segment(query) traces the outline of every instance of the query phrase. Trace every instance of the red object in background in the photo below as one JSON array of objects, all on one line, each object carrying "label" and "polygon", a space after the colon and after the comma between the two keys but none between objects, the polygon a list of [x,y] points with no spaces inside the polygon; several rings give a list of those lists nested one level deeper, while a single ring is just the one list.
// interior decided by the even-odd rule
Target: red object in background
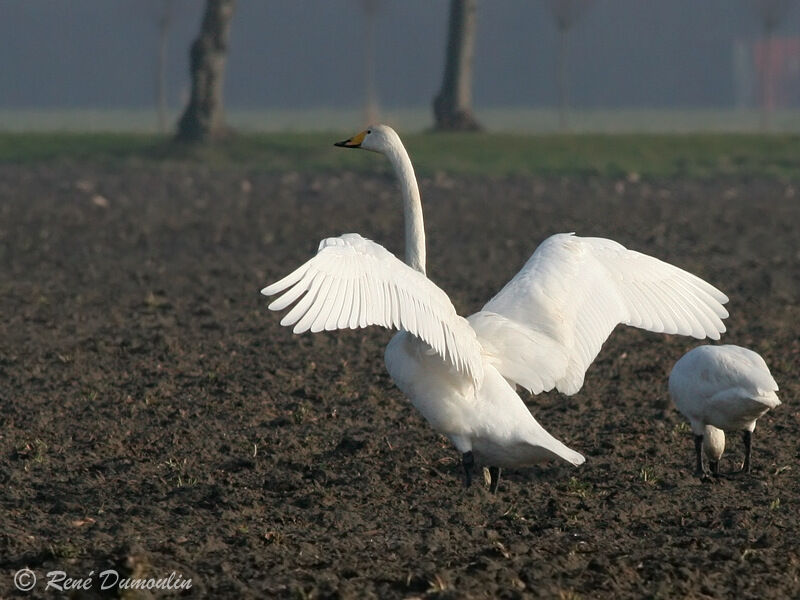
[{"label": "red object in background", "polygon": [[756,41],[753,45],[753,60],[760,84],[759,96],[761,100],[761,104],[771,110],[780,107],[800,106],[800,38],[769,38]]}]

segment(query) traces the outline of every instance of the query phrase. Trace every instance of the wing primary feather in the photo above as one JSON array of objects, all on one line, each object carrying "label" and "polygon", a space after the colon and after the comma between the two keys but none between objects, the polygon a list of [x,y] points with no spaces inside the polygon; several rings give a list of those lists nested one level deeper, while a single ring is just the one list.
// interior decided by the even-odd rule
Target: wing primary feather
[{"label": "wing primary feather", "polygon": [[390,285],[393,303],[392,318],[393,326],[398,329],[402,329],[403,327],[401,316],[403,306],[400,292],[397,286]]},{"label": "wing primary feather", "polygon": [[330,287],[327,291],[323,304],[318,315],[312,324],[311,329],[312,333],[326,330],[327,324],[332,321],[335,325],[335,321],[338,316],[337,305],[341,291],[341,280],[338,272],[334,274]]},{"label": "wing primary feather", "polygon": [[352,281],[353,290],[352,297],[353,302],[351,308],[349,319],[349,328],[354,329],[358,328],[360,317],[360,311],[361,299],[363,294],[361,289],[362,285],[362,279],[360,276]]},{"label": "wing primary feather", "polygon": [[398,288],[402,298],[402,309],[401,313],[403,324],[403,328],[419,336],[419,329],[417,323],[417,306],[414,296],[402,288]]},{"label": "wing primary feather", "polygon": [[369,276],[362,275],[360,282],[360,307],[358,317],[358,327],[363,328],[369,325],[370,321],[369,317],[372,313],[373,308],[369,300],[372,299],[374,302],[374,297],[370,298],[369,294],[370,282]]},{"label": "wing primary feather", "polygon": [[335,326],[331,329],[342,329],[347,328],[350,311],[352,307],[352,279],[348,270],[347,276],[343,283],[342,287],[343,293],[340,299],[340,307],[339,314],[337,317]]},{"label": "wing primary feather", "polygon": [[321,287],[316,300],[305,317],[309,320],[308,330],[314,333],[324,330],[324,324],[327,318],[331,301],[332,303],[331,293],[336,282],[336,278],[334,273],[326,269],[327,276]]},{"label": "wing primary feather", "polygon": [[363,273],[359,279],[360,285],[360,300],[362,305],[360,310],[359,319],[359,327],[371,324],[382,326],[383,324],[378,312],[380,305],[381,299],[376,296],[375,286],[370,273]]},{"label": "wing primary feather", "polygon": [[672,279],[661,283],[662,288],[669,294],[677,323],[679,327],[678,333],[681,335],[692,336],[694,337],[702,328],[695,313],[697,312],[697,301],[685,298],[679,286],[676,285],[676,280]]},{"label": "wing primary feather", "polygon": [[390,283],[382,280],[380,283],[380,287],[382,292],[382,296],[384,300],[384,311],[383,315],[384,321],[387,327],[395,327],[395,323],[393,321],[394,301],[392,288]]},{"label": "wing primary feather", "polygon": [[720,304],[724,304],[728,302],[730,298],[714,286],[703,279],[692,273],[679,269],[686,280],[716,302]]},{"label": "wing primary feather", "polygon": [[671,334],[679,333],[680,327],[677,316],[672,305],[671,293],[658,282],[654,282],[649,285],[654,302],[658,305],[665,328],[663,332]]},{"label": "wing primary feather", "polygon": [[627,321],[623,321],[635,326],[641,326],[646,321],[639,309],[637,297],[634,290],[633,291],[629,285],[626,284],[618,286],[622,298]]},{"label": "wing primary feather", "polygon": [[639,284],[646,295],[651,309],[657,315],[657,320],[660,326],[657,332],[664,333],[670,331],[671,318],[662,300],[659,295],[653,288],[651,284],[647,284],[640,282]]},{"label": "wing primary feather", "polygon": [[693,290],[682,280],[678,280],[674,285],[682,294],[687,301],[691,300],[695,308],[695,313],[699,321],[703,331],[703,335],[695,336],[697,339],[701,339],[719,330],[717,329],[723,324],[716,313],[702,297],[698,297]]},{"label": "wing primary feather", "polygon": [[685,295],[693,299],[695,305],[703,308],[705,316],[712,321],[714,331],[722,324],[721,318],[727,317],[727,311],[712,297],[703,290],[694,285],[692,281],[688,279],[679,279],[674,283],[683,291]]},{"label": "wing primary feather", "polygon": [[283,326],[295,325],[305,314],[314,301],[322,281],[322,276],[316,275],[312,280],[307,293],[283,318],[280,323]]},{"label": "wing primary feather", "polygon": [[677,333],[681,335],[690,335],[696,338],[695,333],[699,331],[700,325],[695,315],[695,302],[684,297],[679,287],[676,285],[674,279],[667,282],[659,282],[663,295],[669,296],[676,323],[678,326]]},{"label": "wing primary feather", "polygon": [[308,263],[306,263],[282,279],[262,289],[261,294],[268,296],[273,295],[295,284],[302,278],[309,266]]},{"label": "wing primary feather", "polygon": [[655,326],[655,321],[651,313],[648,309],[648,302],[637,284],[633,281],[628,281],[625,288],[629,295],[631,300],[631,306],[634,307],[640,319],[637,326],[651,331]]},{"label": "wing primary feather", "polygon": [[384,302],[383,311],[384,326],[391,328],[399,328],[399,325],[395,321],[394,316],[394,312],[396,309],[396,303],[394,297],[394,285],[393,281],[383,278],[382,277],[378,283],[378,289],[380,290],[381,296]]},{"label": "wing primary feather", "polygon": [[378,283],[378,287],[381,291],[385,303],[384,308],[384,323],[386,327],[392,328],[396,328],[397,326],[393,318],[394,311],[396,307],[394,299],[393,282],[385,278],[381,278]]},{"label": "wing primary feather", "polygon": [[[696,283],[693,278],[688,278],[684,281],[688,288],[693,290],[695,295],[704,300],[704,301],[720,319],[727,318],[729,315],[727,310],[714,297]],[[703,284],[702,280],[698,280]]]},{"label": "wing primary feather", "polygon": [[273,300],[268,306],[268,310],[278,311],[282,310],[296,301],[303,293],[307,291],[309,282],[312,278],[312,276],[306,273],[303,278],[292,287],[287,290],[280,296]]},{"label": "wing primary feather", "polygon": [[421,312],[422,318],[420,329],[422,333],[422,338],[426,340],[430,340],[432,336],[431,334],[432,332],[430,325],[432,321],[431,314],[427,305],[423,303]]},{"label": "wing primary feather", "polygon": [[660,314],[657,303],[654,303],[651,295],[647,289],[639,281],[635,281],[631,284],[639,293],[643,302],[643,309],[645,309],[649,318],[650,325],[647,329],[654,332],[664,332],[664,323]]},{"label": "wing primary feather", "polygon": [[303,317],[296,323],[293,329],[293,333],[303,333],[309,330],[324,303],[326,292],[330,287],[332,277],[321,274],[317,279],[320,279],[320,285],[315,296],[314,300]]}]

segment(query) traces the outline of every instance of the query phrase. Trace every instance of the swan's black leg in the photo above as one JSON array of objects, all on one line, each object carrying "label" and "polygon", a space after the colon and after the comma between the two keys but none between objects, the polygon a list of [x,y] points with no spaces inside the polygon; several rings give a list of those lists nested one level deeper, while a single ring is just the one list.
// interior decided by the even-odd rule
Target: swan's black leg
[{"label": "swan's black leg", "polygon": [[751,472],[751,462],[752,440],[752,432],[748,431],[743,431],[743,440],[745,447],[745,456],[742,471],[749,473]]},{"label": "swan's black leg", "polygon": [[498,487],[501,470],[499,467],[493,467],[489,467],[490,479],[490,489],[489,487],[491,493],[496,493]]},{"label": "swan's black leg", "polygon": [[702,454],[702,449],[703,435],[695,435],[694,438],[697,465],[696,466],[696,474],[701,477],[706,475],[706,471],[703,467]]},{"label": "swan's black leg", "polygon": [[467,452],[462,454],[462,464],[464,471],[464,483],[466,488],[470,487],[472,480],[472,473],[475,463],[474,456],[471,450]]},{"label": "swan's black leg", "polygon": [[715,476],[719,476],[719,461],[709,461],[709,465],[711,473]]}]

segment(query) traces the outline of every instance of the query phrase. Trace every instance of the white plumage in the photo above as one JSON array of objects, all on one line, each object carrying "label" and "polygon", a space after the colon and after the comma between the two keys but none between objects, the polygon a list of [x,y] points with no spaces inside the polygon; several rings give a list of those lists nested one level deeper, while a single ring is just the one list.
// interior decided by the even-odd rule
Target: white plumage
[{"label": "white plumage", "polygon": [[306,294],[281,321],[281,325],[294,326],[293,333],[351,328],[360,328],[376,325],[408,332],[421,339],[459,371],[467,374],[479,387],[483,376],[481,349],[474,332],[464,318],[458,316],[448,296],[424,275],[401,262],[383,247],[357,234],[346,234],[340,237],[322,240],[317,255],[283,279],[263,289],[262,294],[270,295],[286,291],[269,305],[270,310],[282,310]]},{"label": "white plumage", "polygon": [[669,393],[678,410],[688,418],[695,437],[698,473],[704,474],[701,449],[706,453],[713,473],[718,473],[718,462],[724,450],[725,440],[724,431],[743,431],[745,454],[743,470],[750,471],[752,434],[758,418],[781,403],[776,393],[779,388],[762,357],[751,350],[735,345],[705,346],[692,349],[677,361],[669,377]]},{"label": "white plumage", "polygon": [[515,391],[514,383],[537,393],[555,388],[572,395],[581,388],[585,372],[614,328],[620,322],[654,331],[718,339],[724,328],[726,296],[706,282],[678,268],[605,239],[559,234],[544,240],[518,274],[477,313],[465,320],[457,315],[447,295],[425,276],[425,243],[421,204],[412,164],[396,132],[380,124],[336,145],[372,150],[388,156],[402,185],[406,229],[406,265],[379,245],[353,233],[322,241],[317,255],[282,280],[261,290],[266,296],[284,292],[268,308],[279,311],[297,302],[280,324],[294,326],[295,333],[377,325],[399,330],[386,349],[385,361],[393,380],[434,428],[448,437],[462,454],[467,485],[474,457],[491,466],[492,490],[496,489],[500,467],[525,466],[556,456],[579,466],[585,459],[549,434],[535,419]]},{"label": "white plumage", "polygon": [[[655,332],[718,339],[725,328],[721,320],[729,315],[722,305],[729,300],[720,291],[694,275],[654,258],[625,248],[614,241],[598,238],[582,238],[569,234],[558,234],[550,237],[540,245],[519,273],[478,313],[468,318],[496,366],[506,377],[535,393],[555,388],[568,395],[576,393],[582,386],[585,372],[616,325],[622,323]],[[492,348],[502,349],[493,354]]]}]

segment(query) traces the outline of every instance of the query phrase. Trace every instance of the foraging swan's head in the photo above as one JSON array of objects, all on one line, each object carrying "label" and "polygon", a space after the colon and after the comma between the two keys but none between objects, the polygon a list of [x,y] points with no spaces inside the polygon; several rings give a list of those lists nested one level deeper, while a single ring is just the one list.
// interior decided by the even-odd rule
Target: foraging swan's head
[{"label": "foraging swan's head", "polygon": [[703,449],[707,458],[711,461],[716,462],[720,459],[724,451],[725,445],[725,436],[724,431],[710,425],[706,425],[703,434]]},{"label": "foraging swan's head", "polygon": [[398,135],[390,126],[380,124],[374,125],[344,141],[333,144],[336,146],[350,148],[358,148],[380,153],[385,154],[389,153],[400,145],[402,146]]}]

